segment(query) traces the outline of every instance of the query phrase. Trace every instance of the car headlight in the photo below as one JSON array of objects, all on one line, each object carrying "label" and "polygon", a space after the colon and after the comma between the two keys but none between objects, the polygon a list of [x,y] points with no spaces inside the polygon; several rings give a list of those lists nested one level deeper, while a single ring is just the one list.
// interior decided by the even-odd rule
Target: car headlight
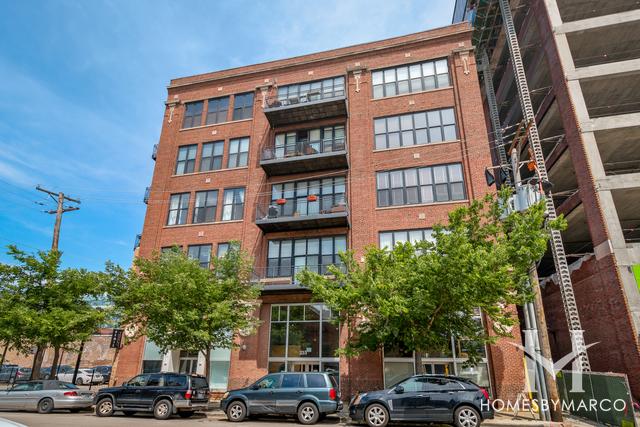
[{"label": "car headlight", "polygon": [[225,392],[222,397],[222,399],[226,399],[229,395],[229,392]]},{"label": "car headlight", "polygon": [[364,397],[368,394],[366,393],[358,393],[356,396],[356,397],[353,402],[353,405],[358,405],[362,399]]}]

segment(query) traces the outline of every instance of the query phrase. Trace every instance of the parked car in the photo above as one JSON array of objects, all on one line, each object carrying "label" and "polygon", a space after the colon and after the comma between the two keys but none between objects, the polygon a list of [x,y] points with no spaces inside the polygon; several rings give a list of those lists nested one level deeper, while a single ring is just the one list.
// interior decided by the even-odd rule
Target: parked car
[{"label": "parked car", "polygon": [[15,375],[15,382],[21,382],[28,381],[31,377],[32,370],[33,369],[24,367],[19,367]]},{"label": "parked car", "polygon": [[335,377],[328,373],[309,373],[285,372],[270,374],[260,379],[250,386],[245,388],[230,391],[224,394],[220,404],[222,410],[226,413],[229,420],[235,422],[243,421],[246,417],[261,414],[276,414],[295,415],[301,424],[313,424],[328,414],[340,411],[342,407],[337,381]]},{"label": "parked car", "polygon": [[405,380],[388,389],[356,394],[350,403],[349,410],[350,417],[356,422],[365,421],[369,427],[385,427],[389,421],[406,421],[435,422],[453,424],[458,427],[478,427],[484,419],[492,419],[494,415],[491,408],[487,391],[467,379],[440,375],[416,375]]},{"label": "parked car", "polygon": [[96,415],[102,417],[111,416],[116,411],[122,411],[126,415],[132,415],[138,412],[153,412],[155,419],[167,419],[173,414],[177,414],[183,418],[191,417],[195,412],[207,409],[209,400],[209,387],[206,378],[200,375],[172,373],[141,374],[126,382],[120,387],[101,388],[94,399]]},{"label": "parked car", "polygon": [[14,364],[3,364],[0,368],[0,383],[7,383],[14,378],[19,367],[18,365]]},{"label": "parked car", "polygon": [[110,380],[111,370],[112,372],[112,366],[105,365],[101,365],[93,368],[94,370],[102,375],[103,379],[103,383],[107,383],[108,384]]},{"label": "parked car", "polygon": [[0,391],[0,410],[36,410],[40,413],[48,413],[55,409],[67,409],[73,412],[77,412],[83,409],[91,407],[93,402],[93,393],[79,390],[77,386],[67,382],[52,380],[39,380],[35,381],[29,381],[17,384],[6,390]]},{"label": "parked car", "polygon": [[41,367],[40,372],[40,379],[54,379],[52,378],[51,377],[51,367]]},{"label": "parked car", "polygon": [[[101,384],[104,380],[102,375],[98,372],[93,372],[93,368],[80,368],[77,374],[75,384],[80,385],[97,384]],[[68,365],[61,365],[57,371],[57,379],[63,381],[72,382],[75,368]],[[53,375],[52,378],[56,378]]]}]

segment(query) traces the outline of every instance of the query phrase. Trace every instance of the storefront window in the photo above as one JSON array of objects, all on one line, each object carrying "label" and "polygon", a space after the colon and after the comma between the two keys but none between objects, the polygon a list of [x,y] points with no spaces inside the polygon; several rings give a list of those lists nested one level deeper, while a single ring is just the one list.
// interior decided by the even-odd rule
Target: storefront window
[{"label": "storefront window", "polygon": [[269,372],[316,372],[325,370],[339,372],[339,360],[335,353],[339,344],[339,327],[332,322],[333,317],[330,309],[322,304],[289,304],[287,305],[272,305],[271,311],[269,360]]},{"label": "storefront window", "polygon": [[161,354],[160,350],[156,344],[149,340],[146,340],[143,354],[142,373],[156,373],[161,371],[163,355]]},{"label": "storefront window", "polygon": [[212,349],[210,360],[210,378],[209,385],[211,389],[226,390],[228,383],[231,349]]}]

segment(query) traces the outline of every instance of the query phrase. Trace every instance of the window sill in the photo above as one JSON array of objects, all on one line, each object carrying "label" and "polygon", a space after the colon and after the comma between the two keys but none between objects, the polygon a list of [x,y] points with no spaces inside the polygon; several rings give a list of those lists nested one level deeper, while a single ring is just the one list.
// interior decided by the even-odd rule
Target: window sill
[{"label": "window sill", "polygon": [[188,224],[170,225],[164,225],[163,228],[166,229],[181,228],[197,226],[202,226],[219,225],[233,223],[240,223],[244,222],[243,218],[242,220],[237,220],[217,221],[213,222],[193,223]]},{"label": "window sill", "polygon": [[421,144],[417,144],[406,146],[388,148],[378,149],[373,150],[374,153],[378,152],[382,152],[393,151],[403,149],[423,147],[436,146],[450,144],[459,143],[461,142],[460,138],[455,140],[443,141],[431,143]]},{"label": "window sill", "polygon": [[172,178],[177,177],[192,176],[213,173],[225,172],[229,171],[244,170],[248,169],[248,166],[241,166],[243,167],[230,168],[216,169],[218,170],[203,171],[181,174],[174,174],[170,176]]},{"label": "window sill", "polygon": [[185,131],[197,129],[201,129],[213,127],[223,125],[253,121],[253,118],[247,118],[249,119],[234,120],[223,122],[211,124],[207,124],[199,126],[184,128],[179,129],[180,132]]},{"label": "window sill", "polygon": [[413,95],[417,95],[421,94],[430,93],[447,90],[453,89],[453,85],[448,85],[450,86],[445,87],[426,90],[414,92],[410,92],[402,94],[395,95],[378,98],[370,98],[370,101],[379,101],[389,99]]},{"label": "window sill", "polygon": [[461,200],[450,201],[440,202],[426,203],[418,204],[400,205],[394,206],[376,207],[375,210],[384,210],[404,208],[424,207],[429,206],[436,206],[441,205],[454,204],[469,203],[469,199],[465,199]]}]

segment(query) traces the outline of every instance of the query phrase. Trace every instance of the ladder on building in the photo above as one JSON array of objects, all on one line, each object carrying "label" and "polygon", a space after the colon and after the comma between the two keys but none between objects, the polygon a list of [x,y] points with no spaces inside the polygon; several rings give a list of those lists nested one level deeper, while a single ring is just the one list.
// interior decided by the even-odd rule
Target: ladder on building
[{"label": "ladder on building", "polygon": [[[498,0],[501,12],[508,46],[514,71],[514,77],[517,88],[524,121],[532,123],[529,129],[529,139],[540,180],[548,182],[548,177],[532,104],[523,64],[519,45],[508,0]],[[578,360],[582,371],[590,371],[590,367],[571,279],[570,273],[560,231],[552,230],[550,243],[562,298],[565,313],[574,347],[578,354]],[[557,216],[552,197],[546,197],[546,210],[549,220],[555,220]],[[489,66],[488,59],[486,63],[483,56],[483,65]],[[499,116],[497,116],[498,129],[502,129],[499,125]],[[498,113],[495,102],[495,113]],[[492,122],[497,119],[492,117]],[[490,111],[493,117],[494,111]]]}]

